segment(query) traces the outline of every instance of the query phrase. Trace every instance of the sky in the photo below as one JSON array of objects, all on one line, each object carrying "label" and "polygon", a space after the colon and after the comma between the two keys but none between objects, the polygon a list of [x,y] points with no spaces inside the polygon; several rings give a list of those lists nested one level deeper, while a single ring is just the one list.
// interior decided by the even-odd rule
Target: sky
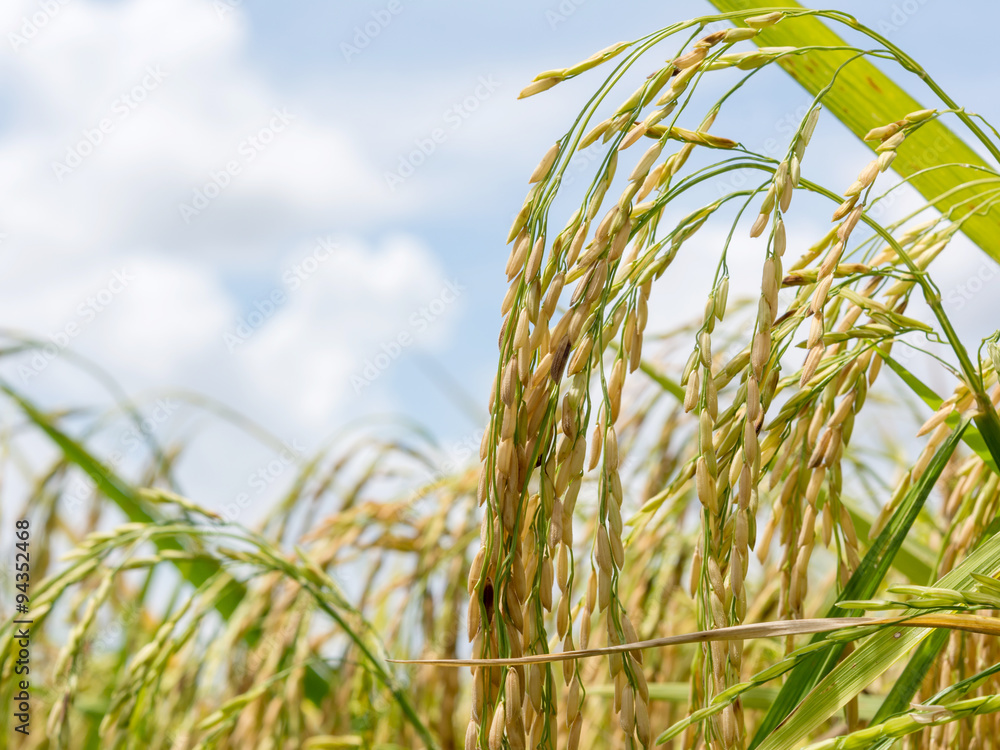
[{"label": "sky", "polygon": [[[519,90],[541,70],[572,64],[611,44],[713,9],[706,1],[613,3],[608,0],[490,3],[384,1],[267,3],[248,0],[7,0],[0,9],[0,295],[0,328],[46,341],[48,352],[5,360],[0,372],[14,387],[52,408],[107,402],[108,394],[76,361],[78,355],[98,363],[131,395],[187,389],[223,402],[308,453],[345,425],[396,414],[424,425],[444,443],[467,443],[482,430],[505,288],[506,236],[537,160],[568,126],[600,77],[586,77],[520,102]],[[937,0],[835,2],[914,55],[957,101],[1000,123],[991,58],[998,12],[994,3],[965,1],[959,23],[953,4]],[[187,469],[207,505],[221,507],[274,452],[231,430],[208,430]],[[987,292],[960,297],[951,313],[977,339],[995,328],[996,268],[968,243],[960,240],[941,269],[942,289],[953,290],[974,277]],[[741,140],[759,148],[780,132],[810,98],[777,70],[766,79],[766,95],[746,98],[737,117]],[[673,325],[700,308],[708,289],[704,254],[679,260],[675,286],[654,304],[656,324]],[[833,118],[819,125],[828,143],[807,165],[848,185],[866,160],[865,151]],[[735,283],[750,292],[759,282],[760,246],[737,259]],[[169,397],[151,424],[166,435],[180,428]],[[819,228],[818,218],[805,215],[803,228]]]}]

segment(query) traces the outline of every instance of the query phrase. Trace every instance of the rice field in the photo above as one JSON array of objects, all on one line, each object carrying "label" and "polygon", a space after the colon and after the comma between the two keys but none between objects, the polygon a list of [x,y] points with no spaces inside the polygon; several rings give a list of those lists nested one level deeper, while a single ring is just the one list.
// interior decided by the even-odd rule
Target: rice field
[{"label": "rice field", "polygon": [[[281,501],[251,528],[179,494],[172,471],[191,446],[147,441],[143,470],[126,475],[99,441],[110,426],[141,425],[141,404],[123,399],[107,413],[44,411],[7,382],[0,386],[19,418],[3,427],[0,478],[22,491],[17,514],[0,525],[30,548],[30,579],[5,559],[18,610],[4,613],[0,666],[5,746],[31,748],[310,748],[701,748],[712,749],[991,748],[1000,742],[1000,521],[999,338],[975,339],[952,323],[935,277],[960,234],[993,260],[1000,258],[1000,132],[950,97],[908,53],[841,12],[718,0],[716,14],[680,21],[529,80],[520,97],[537,96],[580,75],[587,92],[575,121],[551,124],[553,144],[540,158],[508,236],[507,291],[500,304],[495,369],[478,455],[457,467],[422,430],[401,424],[356,425],[298,463]],[[768,98],[768,77],[789,74],[809,92],[812,102],[777,155],[756,152],[740,140],[740,102]],[[674,262],[695,253],[709,271],[703,302],[670,331],[650,326],[659,288],[697,283],[680,275]],[[828,183],[809,158],[844,126],[870,147],[852,182]],[[26,652],[30,654],[30,735],[16,717]],[[739,285],[737,253],[753,254],[753,296],[729,295]],[[41,343],[6,333],[3,357],[28,357]],[[254,426],[191,396],[207,417],[253,433]],[[596,153],[585,180],[566,180],[575,153]],[[919,197],[920,205],[898,209],[901,190]],[[737,174],[741,188],[716,190]]]}]

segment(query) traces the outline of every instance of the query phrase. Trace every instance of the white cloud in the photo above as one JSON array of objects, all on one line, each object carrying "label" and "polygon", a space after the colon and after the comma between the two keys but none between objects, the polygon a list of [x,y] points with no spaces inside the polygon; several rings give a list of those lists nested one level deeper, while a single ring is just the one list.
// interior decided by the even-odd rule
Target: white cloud
[{"label": "white cloud", "polygon": [[[299,421],[313,425],[328,424],[335,408],[348,400],[367,398],[371,389],[351,380],[363,375],[364,363],[382,352],[383,343],[392,351],[401,334],[408,334],[410,343],[401,346],[389,366],[393,366],[409,349],[433,344],[433,336],[446,334],[451,316],[441,315],[427,325],[414,325],[411,316],[436,298],[444,282],[428,250],[410,237],[389,238],[376,253],[353,241],[340,242],[329,257],[303,269],[302,274],[289,274],[316,250],[307,247],[285,259],[279,278],[292,281],[276,287],[287,297],[245,342],[232,346],[241,376],[249,382],[253,392],[269,394],[269,398],[292,411]],[[251,318],[254,304],[241,319],[250,329],[258,318]],[[258,296],[264,309],[270,292]]]},{"label": "white cloud", "polygon": [[93,323],[102,355],[111,357],[117,368],[136,373],[151,381],[168,382],[177,379],[187,367],[196,367],[217,351],[218,331],[232,319],[236,307],[208,269],[199,263],[161,256],[127,257],[121,267],[131,278],[127,289]]},{"label": "white cloud", "polygon": [[[2,220],[12,242],[49,257],[64,257],[79,250],[113,252],[125,243],[152,244],[162,250],[247,240],[247,229],[262,217],[278,223],[381,212],[384,192],[378,172],[359,157],[353,142],[341,131],[311,117],[306,104],[289,100],[254,72],[243,57],[248,35],[236,12],[222,20],[204,0],[133,0],[112,5],[73,0],[60,8],[38,35],[15,50],[0,45],[0,79],[12,90],[14,116],[0,143]],[[177,208],[235,160],[240,171],[202,214],[186,226]],[[0,28],[17,29],[22,15],[38,9],[37,4],[26,1],[0,19]],[[288,112],[290,119],[267,145],[248,140],[259,135],[269,138],[275,110]]]},{"label": "white cloud", "polygon": [[[248,56],[249,32],[238,10],[221,20],[208,0],[68,0],[33,40],[13,51],[5,38],[39,2],[6,2],[0,10],[0,85],[5,86],[0,142],[0,228],[8,236],[0,245],[0,327],[15,327],[47,341],[75,325],[68,347],[99,363],[131,393],[167,386],[187,387],[221,400],[267,428],[312,447],[351,414],[398,409],[391,373],[358,395],[350,382],[384,343],[413,332],[413,349],[434,346],[450,334],[452,313],[417,333],[408,317],[437,296],[445,279],[429,248],[402,233],[373,244],[350,234],[359,224],[380,225],[398,215],[412,198],[400,195],[390,202],[378,157],[358,145],[371,135],[348,130],[357,113],[315,114],[327,93],[317,89],[297,97],[258,74]],[[6,360],[3,373],[30,396],[62,405],[99,403],[107,396],[65,356],[24,355],[15,362],[41,364],[37,373],[25,382]],[[205,436],[208,460],[198,451],[184,463],[184,486],[209,488],[228,496],[221,476],[246,476],[218,468],[243,465],[248,442],[215,424]],[[272,288],[285,291],[288,299],[231,355],[225,337]],[[304,235],[334,233],[341,247],[292,290],[282,277],[315,250]],[[177,211],[233,160],[240,170],[200,214],[186,224]],[[78,308],[105,291],[123,268],[130,281],[92,316]],[[274,122],[275,110],[287,112],[288,122]],[[72,167],[58,178],[53,162]],[[185,422],[166,424],[163,439]],[[261,130],[282,124],[273,138]]]},{"label": "white cloud", "polygon": [[[235,356],[227,354],[224,336],[247,306],[246,290],[267,283],[282,254],[292,263],[305,226],[337,230],[341,220],[386,219],[385,189],[379,168],[362,157],[353,135],[311,113],[308,100],[294,100],[255,71],[246,56],[249,33],[239,10],[222,18],[206,0],[128,0],[111,4],[82,0],[10,2],[0,10],[0,82],[7,87],[10,116],[0,138],[0,228],[7,236],[0,249],[7,272],[0,282],[0,323],[46,338],[76,325],[68,346],[100,362],[131,389],[175,383],[210,391],[259,416],[285,412],[314,426],[328,420],[347,392],[350,374],[373,342],[396,334],[410,308],[434,292],[441,278],[429,252],[412,239],[396,238],[376,252],[359,241],[344,240],[342,250],[305,282]],[[78,311],[122,269],[135,278],[97,315]],[[6,36],[33,30],[22,21],[44,11],[47,19],[29,39]],[[39,388],[65,387],[65,379],[49,373],[33,382]],[[200,206],[185,222],[177,207],[183,203]],[[72,401],[73,394],[60,390],[61,400]],[[196,205],[195,190],[209,199]]]}]

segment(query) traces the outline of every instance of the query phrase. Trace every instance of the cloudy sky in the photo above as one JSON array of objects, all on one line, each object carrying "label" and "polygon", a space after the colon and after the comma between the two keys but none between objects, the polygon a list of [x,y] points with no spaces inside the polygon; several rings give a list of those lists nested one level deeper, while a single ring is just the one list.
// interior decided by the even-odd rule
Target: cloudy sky
[{"label": "cloudy sky", "polygon": [[[8,361],[2,374],[13,384],[51,407],[98,400],[102,394],[65,354],[81,354],[99,363],[132,394],[170,386],[197,390],[236,408],[285,439],[313,447],[349,420],[398,413],[423,423],[444,440],[457,439],[479,428],[494,362],[509,222],[523,200],[527,176],[549,145],[562,134],[598,79],[589,77],[520,103],[515,95],[540,70],[576,63],[598,49],[692,15],[711,12],[707,1],[613,3],[608,0],[490,3],[383,1],[270,3],[241,0],[6,0],[0,14],[0,233],[0,327],[52,342],[58,355]],[[937,0],[835,2],[916,55],[958,101],[1000,122],[987,52],[995,48],[996,7],[984,1],[962,3],[963,18],[980,17],[982,23],[957,22],[953,4]],[[741,140],[758,150],[808,98],[793,83],[776,73],[766,96],[744,101]],[[816,167],[850,183],[866,154],[832,119],[820,125],[834,146],[812,157]],[[947,289],[983,268],[982,254],[960,242],[941,277]],[[683,283],[656,308],[664,323],[679,321],[678,310],[699,308],[707,290]],[[976,337],[991,332],[989,295],[980,295],[952,312]],[[759,258],[745,258],[748,290],[758,283]],[[700,260],[684,258],[677,273],[697,274]]]}]

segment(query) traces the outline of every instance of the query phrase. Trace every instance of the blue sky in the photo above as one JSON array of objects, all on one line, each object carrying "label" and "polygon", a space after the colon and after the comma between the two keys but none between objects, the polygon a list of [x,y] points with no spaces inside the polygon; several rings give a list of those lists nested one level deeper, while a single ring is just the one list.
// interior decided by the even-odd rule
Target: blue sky
[{"label": "blue sky", "polygon": [[[401,414],[421,422],[446,441],[462,440],[480,427],[495,358],[507,230],[540,155],[562,134],[600,76],[586,76],[532,99],[516,101],[517,92],[539,71],[573,63],[614,42],[635,38],[667,23],[712,11],[707,2],[612,3],[602,0],[527,3],[299,2],[286,4],[228,0],[16,0],[0,10],[0,30],[21,35],[27,19],[43,14],[46,22],[23,44],[10,36],[0,56],[0,224],[5,281],[0,282],[0,322],[65,345],[31,377],[6,369],[9,380],[51,406],[107,398],[70,364],[65,349],[100,361],[131,393],[176,385],[223,400],[287,439],[314,447],[338,426],[373,414]],[[998,9],[988,2],[953,4],[937,0],[835,2],[913,54],[959,102],[1000,122],[991,60]],[[776,71],[736,120],[744,143],[760,147],[809,97]],[[811,156],[815,170],[850,181],[866,154],[834,120],[824,119],[821,129],[830,145]],[[206,442],[234,468],[236,480],[206,479],[206,487],[225,496],[264,454],[222,431]],[[683,278],[674,297],[657,307],[664,328],[699,310],[707,289]],[[984,263],[976,250],[964,246],[949,261],[944,277],[966,278]],[[956,314],[981,335],[977,322],[996,310],[983,295]],[[384,353],[371,385],[359,388],[357,378]],[[706,265],[694,257],[678,270],[696,280]],[[748,289],[758,283],[757,260],[746,262]],[[93,296],[101,309],[92,317],[79,310]],[[115,272],[134,279],[116,292]]]}]

